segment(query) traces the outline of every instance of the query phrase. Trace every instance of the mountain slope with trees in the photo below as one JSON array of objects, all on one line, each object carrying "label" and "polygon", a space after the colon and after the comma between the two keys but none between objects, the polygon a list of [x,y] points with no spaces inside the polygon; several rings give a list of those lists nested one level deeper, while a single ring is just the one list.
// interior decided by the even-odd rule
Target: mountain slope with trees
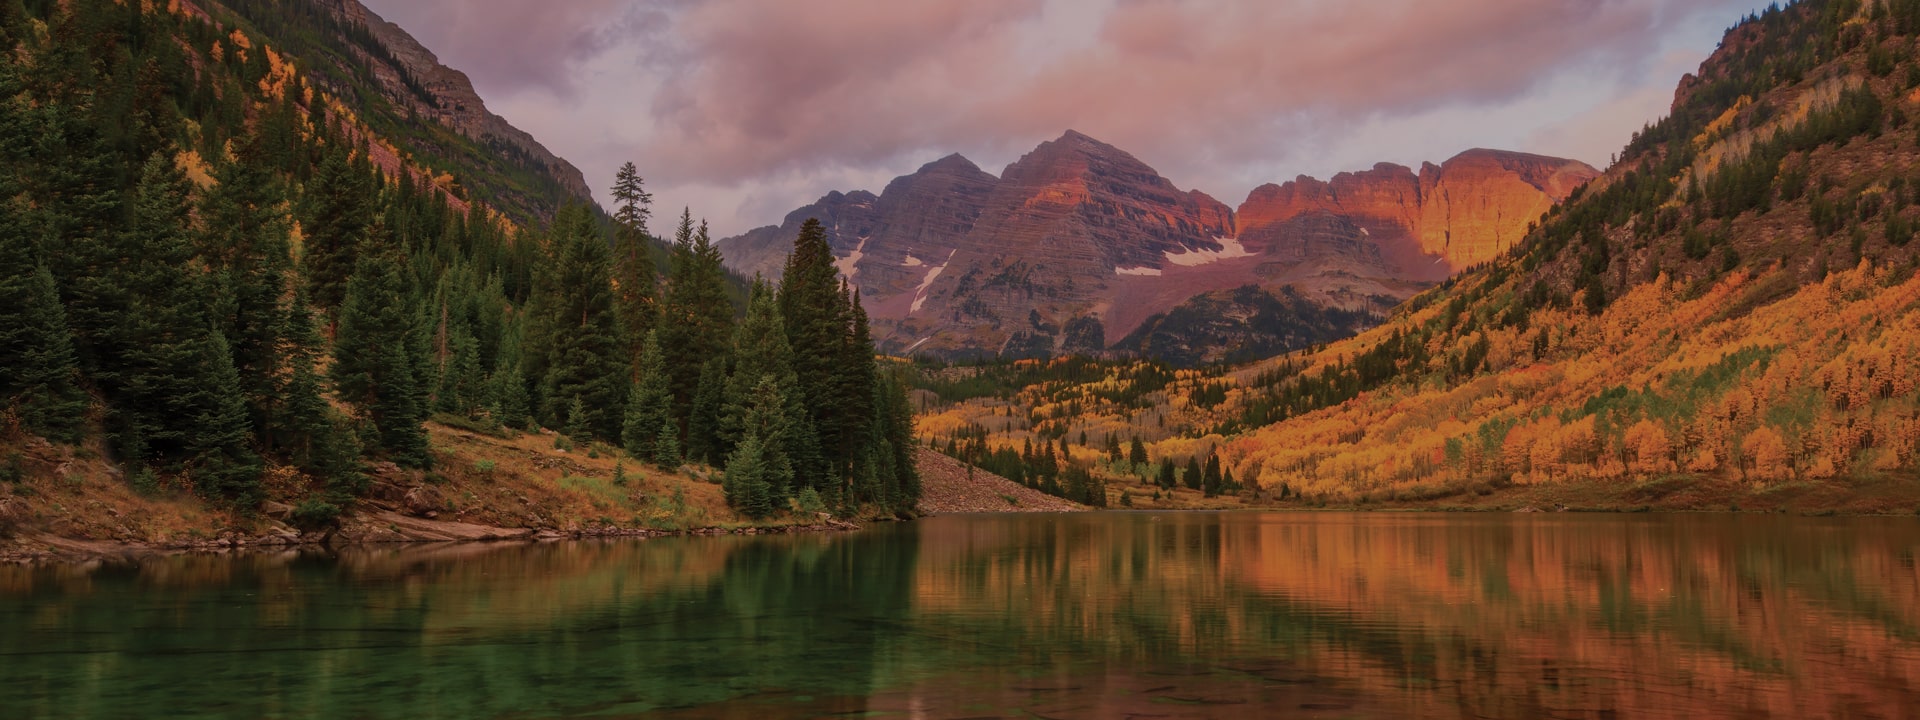
[{"label": "mountain slope with trees", "polygon": [[[323,533],[395,483],[423,492],[457,471],[534,487],[568,479],[474,470],[479,461],[437,441],[436,424],[510,443],[525,433],[552,433],[553,453],[619,457],[623,447],[674,476],[705,475],[709,463],[759,494],[732,502],[735,517],[755,520],[797,512],[910,514],[919,490],[911,461],[911,422],[898,372],[876,364],[863,311],[822,254],[817,223],[799,236],[785,282],[761,289],[756,307],[778,319],[739,333],[728,278],[704,225],[683,211],[663,280],[653,270],[650,197],[633,166],[612,180],[619,205],[609,224],[590,206],[562,199],[549,219],[534,196],[505,191],[526,178],[486,176],[490,164],[475,165],[474,186],[498,182],[499,195],[466,195],[427,159],[451,146],[411,143],[449,130],[434,119],[349,93],[296,49],[342,62],[364,53],[362,26],[321,23],[326,3],[292,2],[271,11],[242,2],[246,13],[211,3],[0,2],[0,133],[0,293],[7,345],[0,370],[0,530],[59,528],[87,504],[51,501],[33,488],[71,476],[79,489],[109,474],[117,486],[155,499],[204,504],[246,525],[274,506],[293,524]],[[502,163],[516,162],[497,148],[462,145]],[[762,417],[742,429],[722,419]],[[790,343],[786,355],[762,346]]]},{"label": "mountain slope with trees", "polygon": [[[1636,134],[1614,167],[1558,207],[1511,253],[1401,305],[1387,323],[1353,339],[1239,368],[1178,372],[1135,398],[1125,391],[1138,366],[1007,390],[1008,407],[986,398],[929,406],[922,422],[937,443],[986,429],[985,446],[1015,449],[1032,437],[1141,437],[1153,463],[1216,455],[1261,498],[1315,503],[1422,502],[1479,503],[1481,498],[1566,499],[1614,507],[1836,507],[1862,511],[1913,511],[1920,429],[1920,247],[1916,247],[1920,98],[1920,3],[1808,0],[1745,18],[1695,74],[1682,79],[1670,116]],[[1142,463],[1116,475],[1147,476]]]}]

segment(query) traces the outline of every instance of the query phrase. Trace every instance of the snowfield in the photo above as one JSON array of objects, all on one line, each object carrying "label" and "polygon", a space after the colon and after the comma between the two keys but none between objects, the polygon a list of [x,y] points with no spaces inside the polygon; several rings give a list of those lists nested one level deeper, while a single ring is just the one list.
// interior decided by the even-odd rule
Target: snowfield
[{"label": "snowfield", "polygon": [[1220,251],[1202,250],[1190,250],[1178,253],[1172,252],[1163,253],[1169,262],[1184,267],[1194,267],[1229,259],[1254,257],[1236,238],[1223,238],[1217,237],[1213,239],[1223,247]]}]

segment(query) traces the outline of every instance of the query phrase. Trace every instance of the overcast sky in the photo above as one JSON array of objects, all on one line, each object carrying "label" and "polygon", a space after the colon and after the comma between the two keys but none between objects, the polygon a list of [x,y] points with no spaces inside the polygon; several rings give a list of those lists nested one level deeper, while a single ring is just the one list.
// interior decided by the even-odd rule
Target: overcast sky
[{"label": "overcast sky", "polygon": [[656,216],[674,215],[687,204],[723,237],[769,223],[830,190],[881,189],[889,179],[956,151],[995,173],[1034,146],[1071,128],[1128,150],[1175,182],[1237,206],[1257,184],[1394,162],[1416,167],[1476,146],[1574,157],[1603,168],[1634,130],[1666,113],[1676,81],[1712,52],[1724,30],[1758,5],[1752,0],[635,0],[362,0],[471,78],[489,107],[582,169],[603,204],[618,164],[633,160],[656,197]]}]

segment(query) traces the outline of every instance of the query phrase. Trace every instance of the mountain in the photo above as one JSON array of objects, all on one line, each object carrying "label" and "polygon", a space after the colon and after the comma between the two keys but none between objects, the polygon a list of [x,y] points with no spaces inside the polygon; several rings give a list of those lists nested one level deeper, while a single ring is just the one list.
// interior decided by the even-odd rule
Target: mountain
[{"label": "mountain", "polygon": [[[1439,503],[1486,507],[1823,509],[1906,514],[1920,510],[1920,313],[1920,182],[1912,118],[1920,115],[1920,4],[1806,0],[1749,17],[1727,32],[1717,52],[1679,83],[1669,115],[1634,136],[1605,175],[1577,189],[1507,253],[1483,239],[1465,244],[1467,270],[1399,306],[1382,326],[1321,348],[1168,380],[1143,364],[1044,378],[999,392],[1032,412],[972,400],[947,404],[922,416],[922,424],[995,448],[1048,437],[1142,437],[1155,462],[1214,454],[1261,497],[1305,504]],[[1413,184],[1396,168],[1378,168],[1367,177],[1262,191],[1264,211],[1240,217],[1284,217],[1295,208],[1336,208],[1365,223],[1411,227],[1414,240],[1431,244],[1430,213],[1407,210]],[[1547,186],[1557,173],[1542,168],[1519,174]],[[1431,187],[1450,185],[1444,164]]]},{"label": "mountain", "polygon": [[860,288],[889,351],[953,357],[1136,353],[1184,364],[1257,357],[1346,337],[1375,323],[1394,304],[1458,271],[1507,250],[1546,209],[1598,172],[1577,161],[1476,149],[1419,172],[1389,163],[1324,182],[1307,177],[1255,189],[1237,211],[1199,191],[1183,191],[1129,153],[1072,130],[1041,145],[994,176],[955,154],[894,180],[879,194],[834,192],[788,215],[784,222],[721,241],[736,271],[775,276],[798,228],[809,217],[824,222],[844,276]]},{"label": "mountain", "polygon": [[435,55],[399,26],[385,20],[356,0],[182,0],[183,11],[203,15],[232,13],[244,25],[272,38],[313,85],[339,99],[344,109],[368,124],[373,133],[394,144],[446,188],[464,200],[469,194],[523,224],[545,221],[563,201],[592,202],[591,192],[579,169],[547,149],[534,138],[489,110],[465,73],[442,65]]}]

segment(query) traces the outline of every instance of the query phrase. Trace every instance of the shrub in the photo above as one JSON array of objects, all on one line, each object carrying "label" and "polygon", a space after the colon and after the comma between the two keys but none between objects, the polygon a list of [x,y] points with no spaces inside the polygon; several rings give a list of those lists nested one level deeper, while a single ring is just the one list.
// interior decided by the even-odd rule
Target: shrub
[{"label": "shrub", "polygon": [[339,506],[321,499],[309,499],[301,502],[289,514],[289,523],[304,531],[316,531],[337,527],[342,511]]},{"label": "shrub", "polygon": [[815,489],[809,486],[803,489],[796,497],[795,501],[797,509],[801,512],[815,514],[827,512],[827,509],[823,501]]},{"label": "shrub", "polygon": [[137,472],[133,474],[129,480],[131,487],[137,492],[143,495],[156,495],[160,489],[159,480],[156,473],[150,468],[143,467]]}]

